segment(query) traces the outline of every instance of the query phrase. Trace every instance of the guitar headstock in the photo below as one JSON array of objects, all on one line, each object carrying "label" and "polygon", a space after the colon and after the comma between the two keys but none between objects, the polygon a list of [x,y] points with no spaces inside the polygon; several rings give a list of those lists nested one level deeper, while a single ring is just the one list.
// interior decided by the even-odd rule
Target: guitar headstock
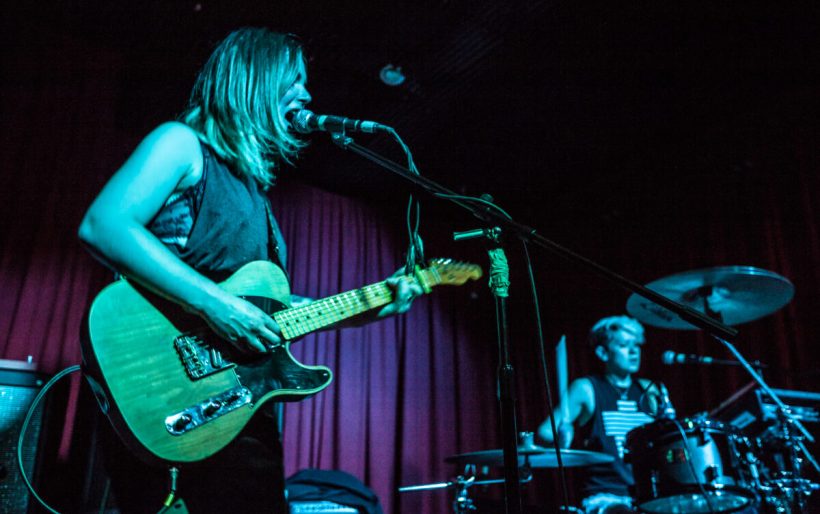
[{"label": "guitar headstock", "polygon": [[427,269],[422,270],[428,280],[425,280],[431,285],[461,285],[465,283],[469,280],[476,280],[483,275],[481,267],[475,264],[456,261],[449,259],[440,258],[431,260]]}]

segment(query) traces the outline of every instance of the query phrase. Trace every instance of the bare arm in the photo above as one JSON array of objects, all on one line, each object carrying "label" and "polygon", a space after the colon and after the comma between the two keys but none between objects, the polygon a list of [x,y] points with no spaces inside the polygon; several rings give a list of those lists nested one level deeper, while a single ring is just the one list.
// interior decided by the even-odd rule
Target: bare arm
[{"label": "bare arm", "polygon": [[96,256],[131,279],[180,305],[188,311],[201,315],[217,333],[241,348],[262,351],[266,349],[259,338],[275,343],[279,342],[278,328],[272,319],[253,305],[226,292],[178,258],[147,229],[147,225],[173,193],[182,191],[201,178],[203,164],[201,150],[195,133],[188,127],[179,123],[166,123],[151,132],[109,181],[90,206],[79,228],[78,235]]},{"label": "bare arm", "polygon": [[[595,408],[594,392],[591,382],[586,378],[580,378],[571,383],[567,392],[566,405],[560,401],[554,413],[556,427],[561,435],[561,446],[567,449],[570,445],[574,434],[573,426],[576,424],[580,426],[586,424],[590,419]],[[554,440],[551,424],[551,417],[549,417],[538,427],[538,435],[540,439],[551,444]],[[565,418],[564,413],[567,413]]]},{"label": "bare arm", "polygon": [[665,395],[668,399],[669,394],[665,385],[660,382],[654,382],[644,378],[640,378],[639,381],[642,388],[647,398],[647,406],[651,415],[656,417],[660,414],[659,410],[663,402],[663,398]]}]

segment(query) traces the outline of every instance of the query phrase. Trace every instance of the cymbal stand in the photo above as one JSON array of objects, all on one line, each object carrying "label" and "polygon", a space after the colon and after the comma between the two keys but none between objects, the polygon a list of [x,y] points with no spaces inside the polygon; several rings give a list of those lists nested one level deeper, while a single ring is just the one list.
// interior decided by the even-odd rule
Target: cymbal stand
[{"label": "cymbal stand", "polygon": [[801,465],[800,452],[812,464],[816,471],[820,474],[820,467],[815,459],[803,444],[804,439],[814,443],[814,438],[793,414],[789,408],[764,381],[754,368],[742,355],[733,344],[713,334],[713,337],[723,344],[777,406],[778,427],[779,433],[777,437],[788,449],[788,457],[792,470],[785,473],[778,477],[763,484],[763,493],[774,493],[774,501],[781,505],[784,498],[787,503],[785,512],[805,512],[806,503],[809,495],[819,486],[800,476]]},{"label": "cymbal stand", "polygon": [[[482,486],[505,483],[505,479],[495,479],[475,480],[475,465],[466,465],[464,475],[460,475],[451,481],[445,482],[399,487],[398,492],[410,492],[440,489],[455,489],[453,504],[452,505],[454,514],[468,514],[476,509],[468,493],[469,488],[473,486]],[[522,474],[521,483],[528,483],[532,478],[532,473],[530,468],[526,466],[519,469]]]},{"label": "cymbal stand", "polygon": [[778,420],[758,442],[762,452],[768,452],[772,458],[771,467],[761,481],[756,484],[765,500],[769,504],[778,512],[791,513],[806,512],[808,499],[811,493],[820,489],[820,485],[801,477],[802,462],[800,455],[801,451],[810,461],[811,457],[803,444],[804,437],[789,427],[791,421],[782,414],[778,412]]}]

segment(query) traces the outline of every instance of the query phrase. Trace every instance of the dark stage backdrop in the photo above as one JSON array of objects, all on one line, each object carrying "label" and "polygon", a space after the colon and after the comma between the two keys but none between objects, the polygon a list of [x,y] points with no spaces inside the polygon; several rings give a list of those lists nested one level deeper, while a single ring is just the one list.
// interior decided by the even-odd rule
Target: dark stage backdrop
[{"label": "dark stage backdrop", "polygon": [[[0,155],[0,359],[25,359],[29,354],[49,374],[80,361],[78,335],[85,306],[111,276],[77,244],[75,229],[88,202],[137,142],[134,131],[124,129],[122,98],[128,86],[121,55],[59,36],[46,44],[10,49],[5,53],[0,109],[3,130]],[[457,470],[442,461],[449,454],[499,447],[493,377],[496,351],[491,302],[482,286],[441,290],[417,302],[409,315],[361,328],[310,336],[295,346],[295,354],[305,362],[330,365],[337,376],[332,386],[315,398],[286,408],[286,462],[289,473],[305,467],[339,468],[355,474],[378,492],[389,513],[447,513],[449,498],[439,491],[398,497],[396,486],[451,479]],[[762,134],[748,134],[749,167],[712,169],[709,176],[672,171],[664,184],[624,179],[607,190],[623,203],[624,216],[607,221],[566,218],[557,233],[579,251],[644,283],[686,269],[746,263],[788,276],[796,285],[796,298],[777,314],[742,326],[738,346],[749,359],[759,359],[775,368],[767,374],[775,387],[817,391],[820,296],[820,206],[817,199],[820,133],[806,126],[783,129],[775,141]],[[311,296],[324,296],[384,278],[399,265],[404,244],[398,222],[389,222],[380,208],[292,183],[276,188],[271,196],[288,240],[295,292]],[[566,333],[570,342],[571,374],[577,376],[592,369],[582,345],[586,330],[598,317],[622,311],[627,295],[577,267],[536,250],[536,275],[542,295],[542,313],[549,345]],[[682,416],[712,408],[748,381],[740,371],[709,368],[662,368],[658,362],[664,349],[726,357],[718,344],[696,333],[650,329],[643,372],[667,382]],[[517,251],[510,256],[514,266],[513,352],[518,371],[519,427],[533,430],[546,412],[521,260]],[[68,465],[53,468],[65,473],[83,472],[70,467],[90,451],[73,429],[73,402],[56,414],[66,419],[54,457]],[[553,472],[540,469],[525,495],[528,502],[551,502],[557,497]],[[427,226],[431,241],[447,239],[440,223]],[[536,219],[538,206],[514,206],[524,219]],[[452,249],[443,243],[427,252],[447,255]],[[73,497],[52,498],[57,505],[73,505]],[[474,259],[484,265],[483,252],[474,249]],[[709,135],[719,144],[724,135],[716,130]],[[156,117],[157,123],[174,114],[166,111]],[[64,476],[51,476],[49,482],[70,481]],[[578,197],[578,203],[601,199]]]}]

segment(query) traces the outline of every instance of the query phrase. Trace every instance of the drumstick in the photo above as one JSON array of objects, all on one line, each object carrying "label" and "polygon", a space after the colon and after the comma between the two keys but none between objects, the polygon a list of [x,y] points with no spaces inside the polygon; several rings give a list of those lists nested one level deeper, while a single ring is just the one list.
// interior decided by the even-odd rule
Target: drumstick
[{"label": "drumstick", "polygon": [[567,363],[566,336],[562,335],[556,347],[556,357],[557,379],[559,396],[559,400],[561,407],[562,422],[569,418],[569,408],[567,399],[568,379]]}]

